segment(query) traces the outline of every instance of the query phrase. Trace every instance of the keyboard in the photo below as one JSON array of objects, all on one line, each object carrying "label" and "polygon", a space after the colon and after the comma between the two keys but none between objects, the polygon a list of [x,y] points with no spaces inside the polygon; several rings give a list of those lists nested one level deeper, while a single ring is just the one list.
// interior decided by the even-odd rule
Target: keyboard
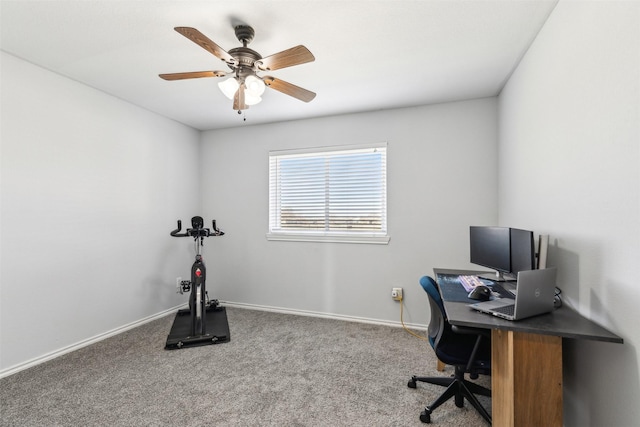
[{"label": "keyboard", "polygon": [[506,305],[508,306],[504,306],[493,309],[493,311],[501,313],[507,315],[513,316],[515,307],[515,305]]},{"label": "keyboard", "polygon": [[460,275],[462,276],[458,276],[458,279],[465,289],[465,290],[469,292],[478,286],[486,286],[484,282],[476,276],[470,275]]}]

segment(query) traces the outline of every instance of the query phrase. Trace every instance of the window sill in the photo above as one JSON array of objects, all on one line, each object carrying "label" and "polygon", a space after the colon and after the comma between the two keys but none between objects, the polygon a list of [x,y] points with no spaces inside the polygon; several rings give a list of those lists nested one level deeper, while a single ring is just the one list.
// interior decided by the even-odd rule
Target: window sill
[{"label": "window sill", "polygon": [[300,233],[296,234],[290,233],[267,233],[266,236],[267,240],[272,241],[310,242],[341,243],[368,244],[375,244],[384,245],[389,244],[390,236],[370,236],[346,235],[328,235],[322,234]]}]

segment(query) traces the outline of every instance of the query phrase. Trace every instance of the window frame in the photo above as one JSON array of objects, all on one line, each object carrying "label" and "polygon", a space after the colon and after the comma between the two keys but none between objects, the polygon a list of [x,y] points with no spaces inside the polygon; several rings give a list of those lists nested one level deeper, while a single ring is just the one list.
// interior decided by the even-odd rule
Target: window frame
[{"label": "window frame", "polygon": [[[379,143],[317,147],[313,147],[298,149],[276,150],[269,151],[269,164],[268,168],[269,178],[268,211],[268,231],[266,235],[267,240],[276,241],[321,242],[344,243],[388,244],[390,237],[388,231],[388,223],[387,194],[388,186],[387,179],[388,145],[385,141]],[[379,231],[362,231],[356,232],[312,230],[308,231],[296,230],[274,230],[272,227],[277,216],[273,211],[279,202],[275,193],[277,184],[273,182],[274,174],[272,162],[280,158],[294,156],[311,156],[316,155],[321,158],[330,154],[336,154],[342,152],[346,154],[351,151],[364,150],[383,149],[385,153],[382,172],[383,184],[382,195],[383,201],[381,222],[383,230]]]}]

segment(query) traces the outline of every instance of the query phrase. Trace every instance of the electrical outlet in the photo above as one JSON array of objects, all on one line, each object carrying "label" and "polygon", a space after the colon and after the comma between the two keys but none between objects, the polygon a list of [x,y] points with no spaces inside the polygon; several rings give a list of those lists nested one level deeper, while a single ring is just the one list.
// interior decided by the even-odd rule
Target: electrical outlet
[{"label": "electrical outlet", "polygon": [[401,288],[392,288],[392,290],[391,295],[393,300],[397,301],[401,301],[403,297],[403,289]]}]

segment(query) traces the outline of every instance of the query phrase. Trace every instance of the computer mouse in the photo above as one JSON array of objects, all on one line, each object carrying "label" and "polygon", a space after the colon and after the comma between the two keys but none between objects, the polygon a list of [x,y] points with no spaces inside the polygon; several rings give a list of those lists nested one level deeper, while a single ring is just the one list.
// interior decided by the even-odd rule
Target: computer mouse
[{"label": "computer mouse", "polygon": [[477,286],[468,294],[468,298],[476,300],[486,301],[490,299],[491,293],[491,291],[488,286],[480,285],[478,286]]}]

